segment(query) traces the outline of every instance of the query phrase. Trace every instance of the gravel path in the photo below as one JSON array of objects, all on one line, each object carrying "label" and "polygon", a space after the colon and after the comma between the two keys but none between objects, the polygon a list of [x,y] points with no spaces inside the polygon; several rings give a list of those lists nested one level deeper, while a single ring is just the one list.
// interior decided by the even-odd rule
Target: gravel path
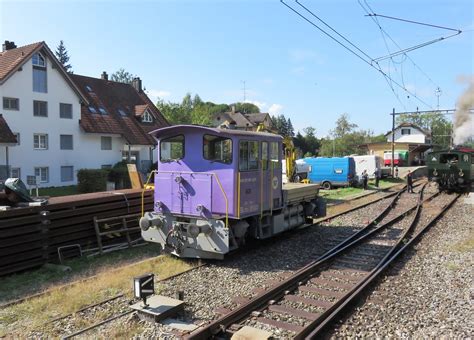
[{"label": "gravel path", "polygon": [[414,249],[408,251],[400,260],[395,267],[389,270],[386,276],[353,314],[334,328],[331,333],[332,338],[358,338],[379,337],[416,338],[471,338],[474,333],[473,302],[474,289],[473,282],[473,254],[474,228],[473,217],[474,209],[473,205],[464,204],[461,198],[431,229]]}]

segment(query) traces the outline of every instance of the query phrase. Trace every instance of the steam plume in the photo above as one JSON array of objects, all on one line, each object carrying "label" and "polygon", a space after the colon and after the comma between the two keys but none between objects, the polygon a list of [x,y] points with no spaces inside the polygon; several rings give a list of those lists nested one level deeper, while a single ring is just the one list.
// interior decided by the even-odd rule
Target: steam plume
[{"label": "steam plume", "polygon": [[453,127],[454,139],[453,141],[455,145],[460,145],[467,141],[469,138],[474,136],[474,127],[472,118],[472,114],[470,114],[470,110],[474,108],[474,77],[472,76],[468,80],[469,85],[466,91],[458,98],[456,111],[454,115]]}]

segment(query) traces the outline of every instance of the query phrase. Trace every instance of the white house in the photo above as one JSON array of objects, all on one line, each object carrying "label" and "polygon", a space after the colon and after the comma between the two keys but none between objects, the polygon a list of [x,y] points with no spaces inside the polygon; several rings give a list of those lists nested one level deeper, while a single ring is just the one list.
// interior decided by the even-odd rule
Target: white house
[{"label": "white house", "polygon": [[[16,145],[10,143],[4,147],[0,147],[0,165],[5,165],[10,168],[10,177],[18,177],[25,181],[28,175],[39,176],[42,186],[59,186],[77,184],[76,174],[79,169],[109,167],[135,151],[137,161],[146,161],[148,165],[154,160],[149,150],[154,147],[154,140],[147,135],[148,130],[169,125],[140,88],[136,90],[132,85],[110,82],[106,79],[98,79],[68,74],[57,60],[45,42],[18,47],[12,42],[6,41],[0,54],[0,96],[2,100],[1,111],[6,127],[16,135]],[[120,84],[112,87],[121,89],[119,96],[131,93],[127,96],[128,104],[122,108],[124,116],[117,110],[113,111],[107,104],[114,101],[117,95],[108,91],[88,91],[87,86],[83,86],[82,78],[94,80],[94,83],[105,83],[102,87],[106,88],[108,83]],[[145,105],[146,119],[136,115],[135,106]],[[91,84],[88,88],[99,87]]]},{"label": "white house", "polygon": [[[430,132],[426,131],[423,129],[413,124],[409,123],[403,123],[399,125],[394,129],[395,142],[400,143],[410,143],[427,144],[431,144],[431,136]],[[392,142],[392,132],[390,131],[385,134],[388,142]]]}]

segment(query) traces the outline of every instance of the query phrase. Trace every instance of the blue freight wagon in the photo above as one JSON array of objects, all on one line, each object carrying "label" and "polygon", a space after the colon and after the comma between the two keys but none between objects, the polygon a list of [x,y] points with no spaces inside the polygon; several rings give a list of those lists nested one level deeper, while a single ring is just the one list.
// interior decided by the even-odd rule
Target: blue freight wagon
[{"label": "blue freight wagon", "polygon": [[310,182],[320,184],[322,188],[329,190],[333,187],[349,186],[354,184],[355,176],[355,160],[351,157],[332,157],[328,158],[324,157],[317,157],[315,158],[304,158],[303,161],[309,165],[309,169],[308,178]]}]

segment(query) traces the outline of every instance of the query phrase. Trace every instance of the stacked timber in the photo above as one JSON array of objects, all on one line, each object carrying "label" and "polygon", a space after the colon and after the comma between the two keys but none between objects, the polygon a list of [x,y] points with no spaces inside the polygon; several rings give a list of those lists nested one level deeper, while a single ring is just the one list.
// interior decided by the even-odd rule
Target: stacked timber
[{"label": "stacked timber", "polygon": [[[142,190],[132,189],[94,193],[60,197],[50,199],[48,204],[43,206],[20,208],[4,211],[0,211],[0,276],[36,267],[46,263],[56,261],[58,257],[58,247],[76,244],[84,249],[97,247],[97,240],[94,225],[93,218],[105,218],[126,215],[137,214],[141,212],[141,202]],[[147,190],[144,195],[145,211],[153,210],[153,194],[151,190]],[[129,224],[129,228],[138,226],[138,216],[135,224]]]}]

